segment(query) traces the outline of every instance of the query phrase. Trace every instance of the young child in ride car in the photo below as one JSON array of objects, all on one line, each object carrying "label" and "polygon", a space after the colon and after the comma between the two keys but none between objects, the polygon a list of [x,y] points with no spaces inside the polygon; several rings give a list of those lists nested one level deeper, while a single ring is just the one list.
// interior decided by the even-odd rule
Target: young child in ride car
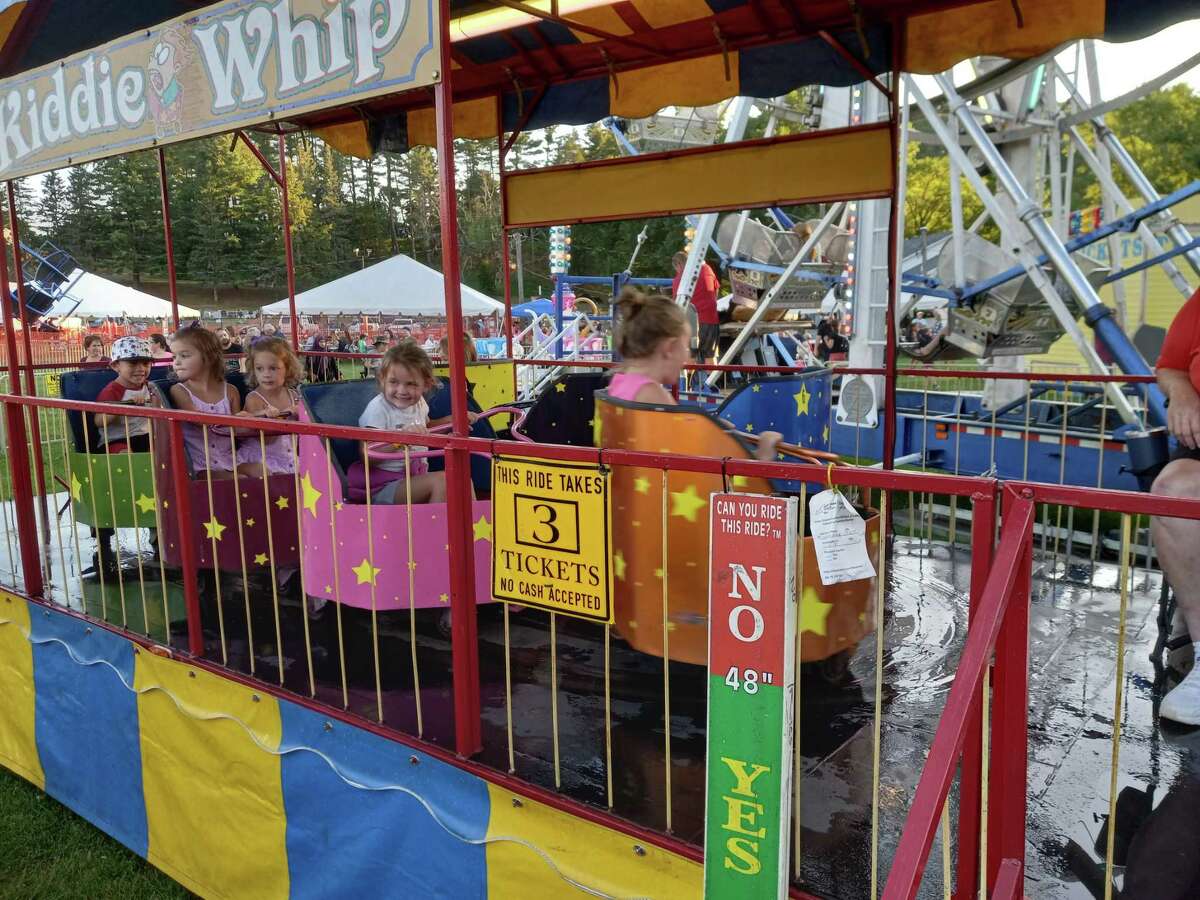
[{"label": "young child in ride car", "polygon": [[[113,343],[111,367],[117,372],[117,378],[104,387],[97,395],[96,402],[127,404],[134,406],[156,405],[148,385],[148,377],[152,360],[152,351],[148,341],[137,337],[121,337]],[[134,452],[149,452],[149,419],[143,417],[96,414],[94,418],[100,435],[100,444],[94,452],[119,453],[128,449]]]},{"label": "young child in ride car", "polygon": [[[377,376],[380,393],[369,402],[359,419],[360,427],[415,434],[427,433],[429,427],[445,424],[450,418],[431,420],[426,396],[437,384],[429,356],[415,342],[407,341],[388,349],[381,361]],[[429,472],[425,458],[410,459],[406,476],[405,460],[401,457],[369,462],[373,503],[413,503],[444,502],[446,498],[445,472]],[[409,453],[423,452],[425,447],[409,445]],[[477,416],[470,412],[469,417],[474,422]],[[402,453],[403,446],[395,448]]]},{"label": "young child in ride car", "polygon": [[[690,358],[690,327],[683,309],[669,298],[661,295],[648,296],[627,286],[616,300],[619,322],[615,335],[615,345],[625,363],[612,379],[607,392],[614,399],[661,405],[677,405],[675,398],[665,386],[678,384],[684,367]],[[759,434],[755,455],[759,460],[774,460],[782,435],[774,431],[764,431]]]},{"label": "young child in ride car", "polygon": [[[303,374],[300,362],[286,341],[277,337],[260,339],[247,354],[247,384],[252,389],[248,395],[241,416],[263,418],[295,418],[299,396],[297,388]],[[237,447],[238,474],[262,477],[264,465],[268,474],[294,473],[295,467],[291,435],[281,434],[260,436],[259,432],[253,430]]]},{"label": "young child in ride car", "polygon": [[[213,333],[201,327],[184,327],[172,335],[171,346],[176,383],[170,389],[171,400],[178,409],[212,414],[235,415],[241,412],[241,401],[237,389],[225,381],[225,360],[219,341]],[[216,426],[205,427],[185,422],[182,427],[193,475],[207,468],[213,478],[231,478],[235,467],[233,448],[228,429]]]}]

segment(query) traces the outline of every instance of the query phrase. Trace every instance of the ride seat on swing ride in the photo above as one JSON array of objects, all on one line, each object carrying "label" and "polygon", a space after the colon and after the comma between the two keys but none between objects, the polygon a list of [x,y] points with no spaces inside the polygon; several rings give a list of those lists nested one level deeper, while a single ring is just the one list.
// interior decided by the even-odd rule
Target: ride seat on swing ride
[{"label": "ride seat on swing ride", "polygon": [[[187,537],[195,543],[197,566],[226,572],[255,574],[268,565],[276,569],[297,567],[299,559],[295,480],[292,474],[273,474],[266,477],[239,474],[238,478],[208,478],[204,461],[188,459],[188,483],[192,520],[195,524]],[[160,552],[165,563],[176,568],[182,564],[182,536],[174,506],[175,490],[170,455],[170,422],[154,418],[155,474],[159,496],[163,501]],[[176,408],[171,400],[169,382],[153,382],[163,408]],[[241,373],[226,373],[226,381],[235,387],[244,401],[248,389]],[[232,440],[227,429],[216,429],[216,440]]]},{"label": "ride seat on swing ride", "polygon": [[[615,630],[636,650],[675,661],[703,665],[707,662],[709,571],[709,494],[727,490],[764,494],[798,491],[798,482],[739,476],[727,479],[722,475],[617,465],[612,477]],[[752,435],[727,429],[717,417],[697,407],[653,405],[612,399],[603,390],[595,395],[600,447],[729,459],[752,459]],[[814,662],[846,657],[873,628],[874,578],[826,586],[821,583],[812,536],[797,534],[797,595],[801,633],[800,662]],[[809,462],[837,459],[823,450],[828,437],[828,370],[814,370],[806,377],[788,376],[746,386],[738,393],[758,397],[771,390],[752,413],[758,416],[785,397],[793,405],[791,426],[784,415],[774,414],[775,425],[743,421],[743,427],[779,431],[799,441],[782,452]],[[879,514],[867,508],[864,512],[868,553],[877,567]],[[750,416],[755,401],[745,398],[742,413]],[[825,385],[824,400],[814,401],[821,380]],[[662,547],[665,515],[667,548]]]},{"label": "ride seat on swing ride", "polygon": [[[735,296],[756,303],[776,284],[782,271],[800,251],[817,222],[800,223],[795,230],[775,230],[739,213],[730,213],[721,218],[715,238],[719,249],[730,258],[728,273]],[[812,252],[811,258],[804,261],[772,298],[768,320],[779,320],[790,309],[818,311],[823,298],[837,282],[848,261],[850,233],[831,227],[822,234]],[[754,264],[754,268],[742,266],[738,262]],[[763,267],[779,268],[779,274]]]},{"label": "ride seat on swing ride", "polygon": [[[298,461],[301,490],[301,535],[304,592],[313,598],[337,599],[346,606],[383,611],[448,607],[450,576],[446,562],[449,539],[449,517],[446,503],[402,504],[374,503],[367,505],[368,481],[362,441],[302,435],[299,441]],[[299,421],[357,427],[360,414],[379,389],[375,379],[302,385]],[[471,518],[474,525],[476,603],[490,603],[491,522],[490,517],[490,459],[472,457],[472,479],[478,499],[472,502]],[[450,415],[451,396],[448,380],[442,379],[436,392],[428,398],[431,419]],[[367,445],[365,455],[372,460],[404,459],[404,447],[382,441]],[[486,417],[513,412],[503,407],[488,412],[471,427],[472,436],[494,439],[496,435]],[[444,466],[441,451],[428,451],[426,456],[409,452],[409,461],[426,458],[432,471]],[[472,396],[468,395],[469,410],[482,412]],[[370,494],[385,482],[371,480]]]},{"label": "ride seat on swing ride", "polygon": [[[67,415],[72,441],[67,453],[68,488],[77,521],[95,528],[106,529],[129,527],[156,528],[154,506],[143,499],[155,497],[152,455],[147,452],[126,452],[110,455],[102,451],[102,440],[92,415],[69,409]],[[118,376],[108,367],[65,372],[59,381],[62,399],[94,402],[100,391]],[[151,378],[164,378],[165,373],[151,369]]]}]

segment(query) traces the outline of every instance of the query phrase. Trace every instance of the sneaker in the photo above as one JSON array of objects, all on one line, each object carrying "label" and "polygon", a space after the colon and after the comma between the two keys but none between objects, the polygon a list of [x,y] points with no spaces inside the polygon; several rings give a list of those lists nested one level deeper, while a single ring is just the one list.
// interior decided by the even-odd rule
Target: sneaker
[{"label": "sneaker", "polygon": [[1193,668],[1185,678],[1163,698],[1159,712],[1161,718],[1187,725],[1200,725],[1200,669]]}]

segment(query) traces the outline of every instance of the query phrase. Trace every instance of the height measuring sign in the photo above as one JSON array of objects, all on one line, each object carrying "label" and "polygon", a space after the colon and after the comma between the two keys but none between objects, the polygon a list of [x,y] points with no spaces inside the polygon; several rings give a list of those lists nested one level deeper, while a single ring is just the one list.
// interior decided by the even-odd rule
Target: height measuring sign
[{"label": "height measuring sign", "polygon": [[732,493],[715,493],[711,496],[708,708],[705,853],[705,896],[708,900],[780,898],[787,896],[787,849],[790,831],[794,681],[796,499]]},{"label": "height measuring sign", "polygon": [[609,470],[593,464],[575,464],[529,458],[495,457],[492,466],[493,541],[492,592],[494,598],[605,623],[612,622],[612,578]]}]

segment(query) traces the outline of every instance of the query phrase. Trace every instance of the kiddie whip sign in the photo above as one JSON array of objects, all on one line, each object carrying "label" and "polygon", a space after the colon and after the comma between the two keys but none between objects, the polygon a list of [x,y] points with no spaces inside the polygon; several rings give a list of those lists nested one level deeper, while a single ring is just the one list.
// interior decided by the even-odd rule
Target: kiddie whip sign
[{"label": "kiddie whip sign", "polygon": [[201,11],[0,82],[0,179],[8,179],[107,156],[223,131],[430,84],[439,79],[437,7],[432,0],[226,0]]}]

